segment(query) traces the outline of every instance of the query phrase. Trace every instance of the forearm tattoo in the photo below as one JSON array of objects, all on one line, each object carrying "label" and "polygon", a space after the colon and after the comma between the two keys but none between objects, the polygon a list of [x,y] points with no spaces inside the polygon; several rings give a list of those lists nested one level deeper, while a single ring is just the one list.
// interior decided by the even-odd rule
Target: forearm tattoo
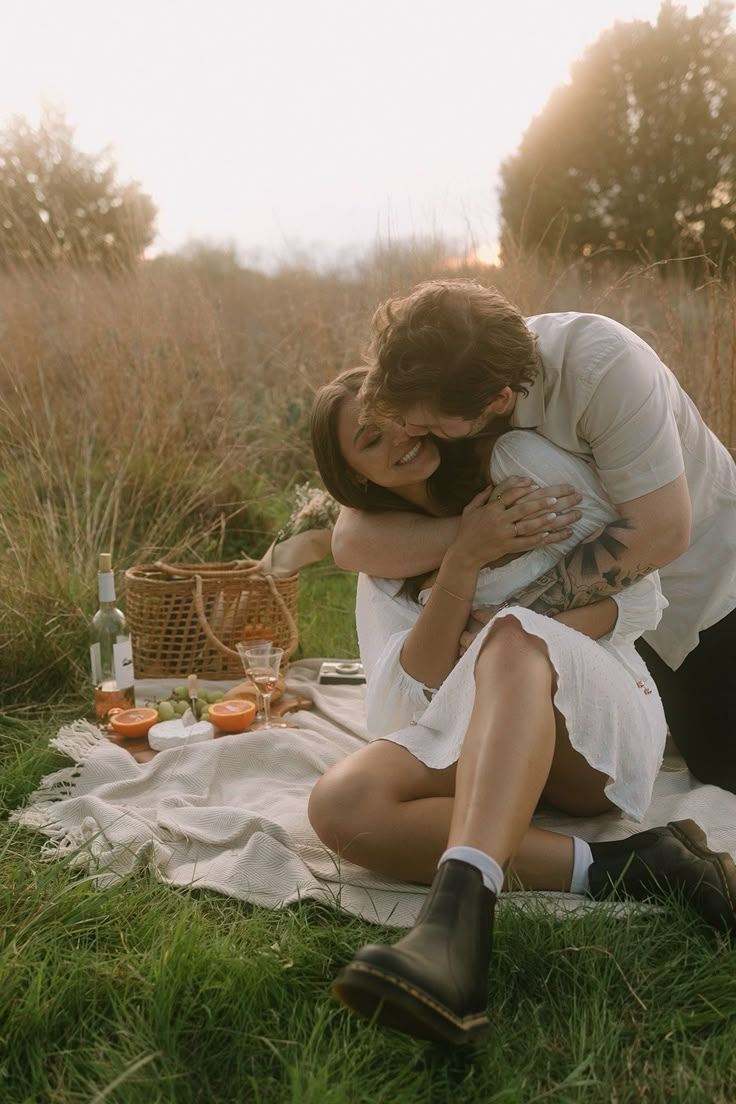
[{"label": "forearm tattoo", "polygon": [[656,565],[649,563],[624,563],[629,549],[625,535],[636,528],[630,519],[618,518],[606,525],[601,533],[592,542],[579,544],[557,564],[512,600],[516,603],[542,614],[549,615],[598,601],[631,585],[655,569]]}]

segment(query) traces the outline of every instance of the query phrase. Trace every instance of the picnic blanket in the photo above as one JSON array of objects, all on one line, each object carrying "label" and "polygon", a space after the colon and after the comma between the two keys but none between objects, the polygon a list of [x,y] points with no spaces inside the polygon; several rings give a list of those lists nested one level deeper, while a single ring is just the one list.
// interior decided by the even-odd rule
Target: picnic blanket
[{"label": "picnic blanket", "polygon": [[[162,882],[177,886],[204,888],[273,909],[304,898],[319,898],[370,921],[403,927],[412,926],[427,890],[423,887],[378,876],[337,858],[320,843],[307,819],[307,798],[316,780],[331,765],[366,742],[363,686],[320,686],[316,678],[321,660],[311,659],[290,666],[286,690],[314,701],[314,709],[288,715],[300,728],[250,732],[165,751],[142,765],[85,720],[62,728],[51,744],[71,759],[73,764],[44,778],[26,806],[12,813],[10,819],[46,835],[42,850],[45,859],[62,859],[92,877],[101,889],[142,868],[151,868]],[[706,830],[711,847],[736,855],[736,797],[716,787],[698,784],[677,758],[668,758],[658,777],[653,800],[643,827],[691,817]],[[592,840],[626,837],[643,826],[615,813],[585,820],[543,809],[534,823]],[[559,915],[583,907],[606,907],[569,894],[511,893],[502,895],[502,907],[510,903],[548,907]],[[138,684],[138,700],[166,695],[173,683]]]}]

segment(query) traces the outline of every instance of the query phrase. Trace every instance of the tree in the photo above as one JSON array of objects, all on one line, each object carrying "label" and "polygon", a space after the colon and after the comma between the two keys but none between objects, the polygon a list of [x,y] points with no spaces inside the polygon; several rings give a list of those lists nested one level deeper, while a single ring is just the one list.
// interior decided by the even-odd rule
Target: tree
[{"label": "tree", "polygon": [[501,166],[502,241],[527,247],[558,248],[571,256],[589,256],[603,248],[660,259],[704,251],[722,266],[736,255],[736,37],[729,24],[733,4],[712,0],[700,13],[689,18],[685,8],[665,0],[655,25],[644,22],[618,23],[603,35],[572,68],[570,83],[555,90],[542,113],[531,122],[518,151]]},{"label": "tree", "polygon": [[62,113],[46,108],[37,129],[21,117],[14,117],[0,134],[0,267],[7,268],[18,264],[48,266],[62,261],[114,271],[129,268],[153,239],[156,209],[151,198],[135,183],[120,184],[116,180],[116,166],[107,153],[87,154],[74,147],[74,132]]}]

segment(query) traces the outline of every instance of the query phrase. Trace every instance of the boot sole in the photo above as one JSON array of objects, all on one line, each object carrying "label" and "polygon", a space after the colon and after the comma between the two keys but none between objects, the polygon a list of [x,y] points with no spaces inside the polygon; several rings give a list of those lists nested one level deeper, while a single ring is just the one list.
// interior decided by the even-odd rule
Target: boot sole
[{"label": "boot sole", "polygon": [[491,1022],[485,1013],[477,1013],[460,1018],[430,995],[417,988],[402,978],[365,963],[354,962],[344,968],[332,986],[332,991],[342,1004],[362,1018],[421,1040],[458,1046],[474,1045],[482,1041],[487,1034]]},{"label": "boot sole", "polygon": [[736,865],[728,853],[716,853],[708,847],[706,834],[695,821],[689,820],[670,822],[667,826],[680,842],[699,858],[712,862],[716,868],[724,897],[730,908],[730,916],[723,915],[723,925],[727,930],[736,931]]}]

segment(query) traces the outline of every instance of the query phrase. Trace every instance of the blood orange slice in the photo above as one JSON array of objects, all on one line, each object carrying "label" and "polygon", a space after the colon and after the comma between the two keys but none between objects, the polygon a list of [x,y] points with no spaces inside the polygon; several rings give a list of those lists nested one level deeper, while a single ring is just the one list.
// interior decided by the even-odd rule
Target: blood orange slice
[{"label": "blood orange slice", "polygon": [[247,730],[255,715],[256,709],[253,702],[240,700],[214,702],[209,706],[208,719],[218,728],[228,733],[241,733]]},{"label": "blood orange slice", "polygon": [[128,737],[142,737],[146,735],[153,724],[158,721],[158,712],[154,709],[145,707],[125,710],[110,716],[110,724],[114,731],[120,735]]}]

